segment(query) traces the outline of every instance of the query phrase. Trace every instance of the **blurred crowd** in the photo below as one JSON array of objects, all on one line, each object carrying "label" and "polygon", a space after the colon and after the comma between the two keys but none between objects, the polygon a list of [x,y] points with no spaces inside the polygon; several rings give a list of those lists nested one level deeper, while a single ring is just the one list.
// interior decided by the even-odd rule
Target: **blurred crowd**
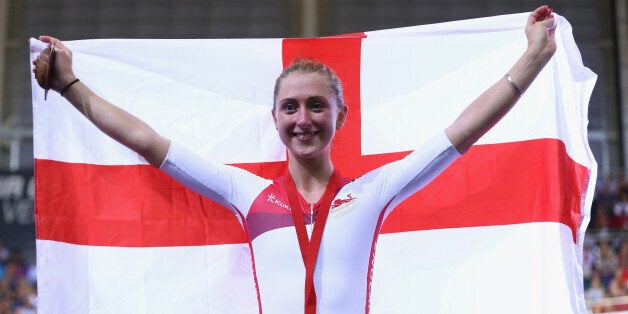
[{"label": "blurred crowd", "polygon": [[628,182],[623,178],[606,179],[597,185],[595,196],[591,209],[591,218],[583,246],[583,271],[585,298],[592,313],[601,313],[615,311],[628,311]]},{"label": "blurred crowd", "polygon": [[37,304],[36,271],[34,264],[25,263],[22,252],[19,248],[6,248],[0,238],[0,314],[27,314],[36,313]]}]

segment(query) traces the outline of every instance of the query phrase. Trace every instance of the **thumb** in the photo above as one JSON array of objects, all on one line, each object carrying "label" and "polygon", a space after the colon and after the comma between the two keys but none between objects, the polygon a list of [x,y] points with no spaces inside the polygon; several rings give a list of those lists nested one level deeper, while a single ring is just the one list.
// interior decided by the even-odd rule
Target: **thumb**
[{"label": "thumb", "polygon": [[544,20],[537,22],[538,24],[543,25],[547,30],[552,29],[556,27],[555,21],[556,22],[555,18],[553,15],[548,18]]}]

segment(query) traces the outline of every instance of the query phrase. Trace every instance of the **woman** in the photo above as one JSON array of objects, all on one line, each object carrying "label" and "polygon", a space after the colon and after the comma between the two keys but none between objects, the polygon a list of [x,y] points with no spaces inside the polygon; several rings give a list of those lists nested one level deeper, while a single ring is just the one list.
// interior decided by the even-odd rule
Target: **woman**
[{"label": "woman", "polygon": [[76,78],[72,70],[72,53],[58,40],[44,35],[39,39],[54,46],[57,54],[51,85],[52,89],[59,92],[102,131],[141,155],[152,165],[159,168],[195,191],[220,203],[240,216],[251,241],[255,263],[255,270],[262,310],[271,313],[323,312],[354,313],[368,310],[370,276],[377,231],[386,215],[401,201],[424,186],[469,148],[507,113],[550,59],[555,51],[552,10],[543,5],[530,14],[526,27],[528,48],[507,74],[470,104],[452,124],[426,144],[403,159],[374,170],[354,180],[342,178],[330,159],[331,143],[336,131],[343,127],[348,110],[343,101],[340,83],[335,74],[323,64],[309,60],[299,60],[286,68],[276,82],[272,116],[280,138],[288,151],[288,168],[285,175],[274,180],[264,179],[237,168],[211,163],[158,134],[146,124],[96,95]]}]

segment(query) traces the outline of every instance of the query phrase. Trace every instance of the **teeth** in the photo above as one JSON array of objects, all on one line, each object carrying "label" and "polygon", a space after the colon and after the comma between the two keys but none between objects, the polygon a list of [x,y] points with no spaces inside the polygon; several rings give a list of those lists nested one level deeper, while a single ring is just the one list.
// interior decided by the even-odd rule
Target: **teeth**
[{"label": "teeth", "polygon": [[309,138],[313,137],[313,133],[296,133],[296,137],[301,140],[309,139]]}]

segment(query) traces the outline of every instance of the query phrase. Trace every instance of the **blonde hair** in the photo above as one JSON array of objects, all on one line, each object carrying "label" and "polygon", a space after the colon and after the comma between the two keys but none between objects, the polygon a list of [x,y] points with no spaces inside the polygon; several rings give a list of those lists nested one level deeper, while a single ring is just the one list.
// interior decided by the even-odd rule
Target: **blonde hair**
[{"label": "blonde hair", "polygon": [[338,108],[342,108],[345,104],[344,103],[343,91],[340,79],[338,77],[335,72],[322,62],[304,58],[299,58],[294,61],[287,67],[281,73],[276,80],[274,89],[273,102],[273,108],[275,106],[280,85],[284,78],[285,78],[290,74],[295,72],[314,73],[319,73],[325,75],[328,80],[330,88],[334,91]]}]

